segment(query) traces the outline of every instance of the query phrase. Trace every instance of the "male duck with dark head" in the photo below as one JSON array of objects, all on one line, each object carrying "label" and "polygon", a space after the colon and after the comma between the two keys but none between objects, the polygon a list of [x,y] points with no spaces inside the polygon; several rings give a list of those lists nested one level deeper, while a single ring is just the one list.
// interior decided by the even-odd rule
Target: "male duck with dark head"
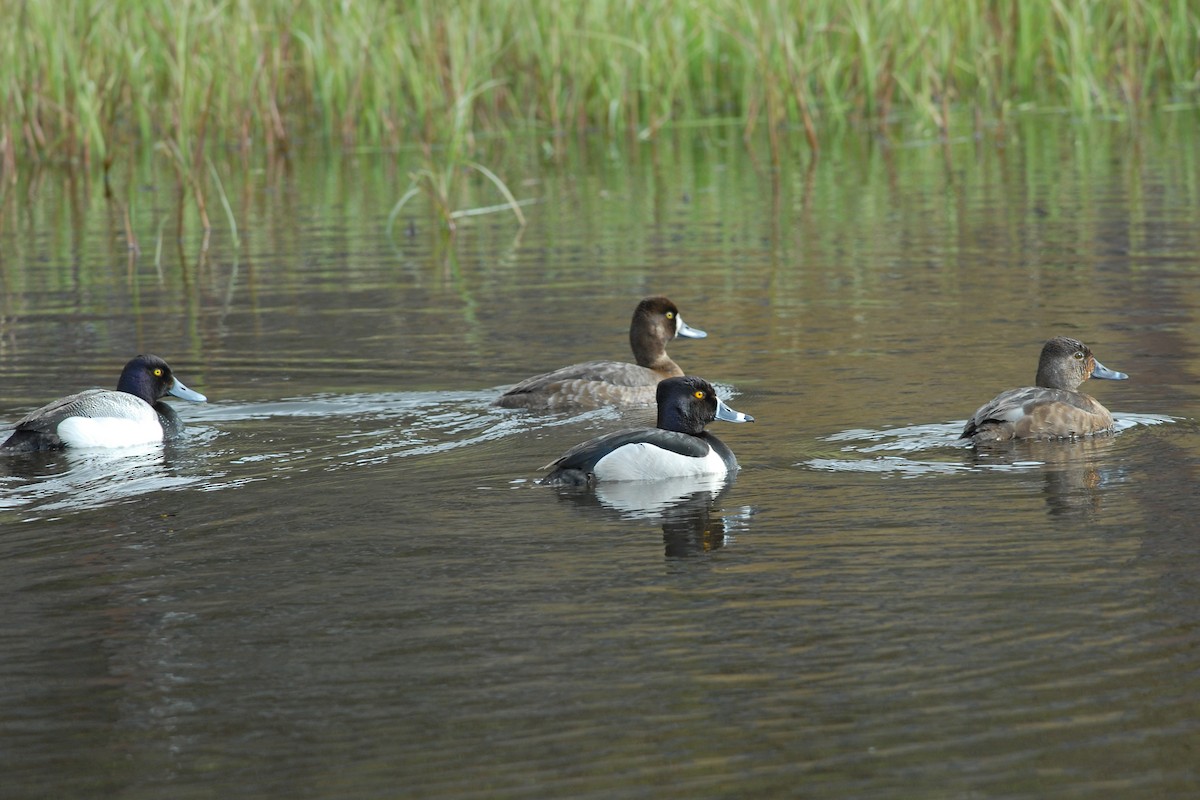
[{"label": "male duck with dark head", "polygon": [[1109,369],[1096,360],[1089,348],[1078,340],[1060,336],[1046,342],[1041,353],[1035,386],[1006,391],[982,407],[968,420],[960,437],[979,442],[1019,439],[1055,439],[1107,433],[1112,430],[1113,420],[1109,411],[1094,398],[1077,390],[1089,378],[1124,380],[1129,375]]},{"label": "male duck with dark head", "polygon": [[567,408],[596,408],[606,406],[626,407],[652,404],[655,400],[655,388],[662,379],[684,375],[683,370],[666,354],[666,344],[676,337],[703,338],[708,334],[685,324],[676,305],[665,296],[652,296],[642,300],[635,310],[630,327],[630,342],[637,364],[612,361],[592,361],[569,366],[525,379],[508,390],[496,401],[496,405],[512,408],[554,409]]},{"label": "male duck with dark head", "polygon": [[722,441],[704,429],[713,420],[736,422],[754,422],[753,417],[732,409],[718,397],[712,385],[701,377],[685,376],[666,379],[657,384],[656,395],[658,412],[656,428],[640,428],[618,431],[595,438],[576,446],[542,469],[554,469],[541,483],[574,486],[592,485],[598,481],[645,480],[708,475],[723,475],[739,469],[734,454]]},{"label": "male duck with dark head", "polygon": [[205,402],[205,396],[188,388],[176,378],[165,361],[154,355],[140,355],[127,363],[122,372],[116,390],[90,389],[62,398],[35,410],[16,423],[14,432],[0,447],[11,451],[30,451],[87,447],[115,448],[161,442],[167,437],[178,435],[183,430],[183,423],[173,408],[162,400],[167,394],[190,401]]}]

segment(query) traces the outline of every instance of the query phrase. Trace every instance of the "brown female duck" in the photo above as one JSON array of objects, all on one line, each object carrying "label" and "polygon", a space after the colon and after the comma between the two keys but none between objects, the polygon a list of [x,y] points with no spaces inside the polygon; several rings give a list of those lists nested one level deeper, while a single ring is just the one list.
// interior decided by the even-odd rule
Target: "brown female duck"
[{"label": "brown female duck", "polygon": [[502,407],[548,409],[651,405],[656,402],[656,387],[662,379],[681,376],[685,373],[666,353],[666,344],[676,337],[705,338],[708,334],[685,324],[676,305],[664,296],[651,296],[642,300],[635,309],[630,326],[630,342],[637,364],[612,361],[591,361],[568,366],[523,380],[502,394],[495,403]]},{"label": "brown female duck", "polygon": [[1090,377],[1115,380],[1126,380],[1129,375],[1109,369],[1096,360],[1089,348],[1078,340],[1059,336],[1046,341],[1041,353],[1035,386],[1010,390],[1002,393],[981,408],[968,420],[960,437],[979,442],[1018,439],[1056,439],[1106,433],[1112,430],[1113,420],[1109,411],[1094,398],[1078,391],[1078,387]]}]

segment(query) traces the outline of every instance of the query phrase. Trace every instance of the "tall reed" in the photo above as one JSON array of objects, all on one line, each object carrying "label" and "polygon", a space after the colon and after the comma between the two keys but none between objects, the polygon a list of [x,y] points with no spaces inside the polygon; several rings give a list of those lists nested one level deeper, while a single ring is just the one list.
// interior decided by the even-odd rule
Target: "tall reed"
[{"label": "tall reed", "polygon": [[952,108],[971,108],[978,117],[999,119],[1021,105],[1062,108],[1078,113],[1137,114],[1160,105],[1195,105],[1200,92],[1200,5],[1194,0],[594,0],[577,4],[550,0],[345,0],[0,0],[0,167],[11,177],[18,164],[39,160],[102,164],[136,147],[159,146],[198,189],[207,180],[201,151],[217,146],[281,152],[311,139],[348,147],[416,148],[416,181],[453,212],[455,185],[474,153],[476,138],[529,129],[552,137],[571,130],[645,139],[654,137],[665,125],[734,119],[749,132],[766,125],[774,148],[791,129],[803,129],[809,147],[819,148],[820,136],[855,121],[885,128],[899,119],[945,133]]}]

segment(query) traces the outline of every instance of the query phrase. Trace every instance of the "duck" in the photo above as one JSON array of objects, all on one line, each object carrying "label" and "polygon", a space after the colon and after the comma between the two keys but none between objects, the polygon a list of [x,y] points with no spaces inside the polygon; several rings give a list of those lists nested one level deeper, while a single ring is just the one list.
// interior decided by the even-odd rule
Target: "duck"
[{"label": "duck", "polygon": [[711,475],[723,476],[738,470],[737,460],[730,448],[705,429],[709,423],[718,420],[739,423],[755,421],[752,416],[732,409],[719,398],[711,383],[697,376],[681,376],[662,380],[656,387],[657,427],[634,428],[612,432],[581,443],[541,469],[554,471],[541,480],[544,485],[591,486],[600,481],[652,480]]},{"label": "duck", "polygon": [[142,354],[132,359],[123,368],[116,389],[90,389],[61,398],[35,410],[17,422],[11,436],[0,446],[0,450],[19,451],[37,451],[67,448],[116,448],[161,442],[182,432],[183,424],[177,412],[161,399],[168,395],[195,402],[204,402],[208,399],[202,394],[186,387],[173,373],[169,365],[160,357]]},{"label": "duck", "polygon": [[1046,341],[1042,349],[1034,386],[1005,391],[980,408],[966,423],[960,438],[980,442],[1020,439],[1059,439],[1110,433],[1113,427],[1113,416],[1099,401],[1077,389],[1087,379],[1126,380],[1129,375],[1107,368],[1097,360],[1088,346],[1074,338],[1058,336]]},{"label": "duck", "polygon": [[610,406],[627,407],[653,405],[657,386],[665,378],[684,376],[684,371],[667,355],[666,344],[676,337],[696,339],[707,338],[707,332],[685,324],[676,305],[666,296],[647,296],[639,302],[631,320],[629,337],[636,364],[602,360],[579,363],[525,379],[505,391],[496,401],[496,405],[509,408],[546,409],[590,409]]}]

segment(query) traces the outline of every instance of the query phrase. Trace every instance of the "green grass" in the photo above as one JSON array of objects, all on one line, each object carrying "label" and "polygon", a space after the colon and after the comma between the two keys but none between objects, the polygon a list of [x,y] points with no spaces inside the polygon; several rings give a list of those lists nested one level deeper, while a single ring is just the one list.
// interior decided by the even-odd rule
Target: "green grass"
[{"label": "green grass", "polygon": [[137,148],[161,147],[203,200],[204,152],[212,146],[279,153],[316,140],[338,146],[401,149],[422,153],[413,182],[451,212],[456,180],[475,153],[477,138],[533,129],[553,141],[558,133],[582,131],[635,139],[652,139],[666,126],[703,120],[735,120],[748,134],[765,127],[776,154],[784,132],[802,129],[809,147],[854,123],[886,129],[898,120],[947,134],[952,110],[970,109],[969,119],[1002,121],[1016,107],[1062,108],[1076,113],[1132,116],[1165,104],[1194,106],[1200,94],[1200,0],[588,0],[337,0],[0,0],[0,168],[8,174],[25,162],[110,163]]}]

